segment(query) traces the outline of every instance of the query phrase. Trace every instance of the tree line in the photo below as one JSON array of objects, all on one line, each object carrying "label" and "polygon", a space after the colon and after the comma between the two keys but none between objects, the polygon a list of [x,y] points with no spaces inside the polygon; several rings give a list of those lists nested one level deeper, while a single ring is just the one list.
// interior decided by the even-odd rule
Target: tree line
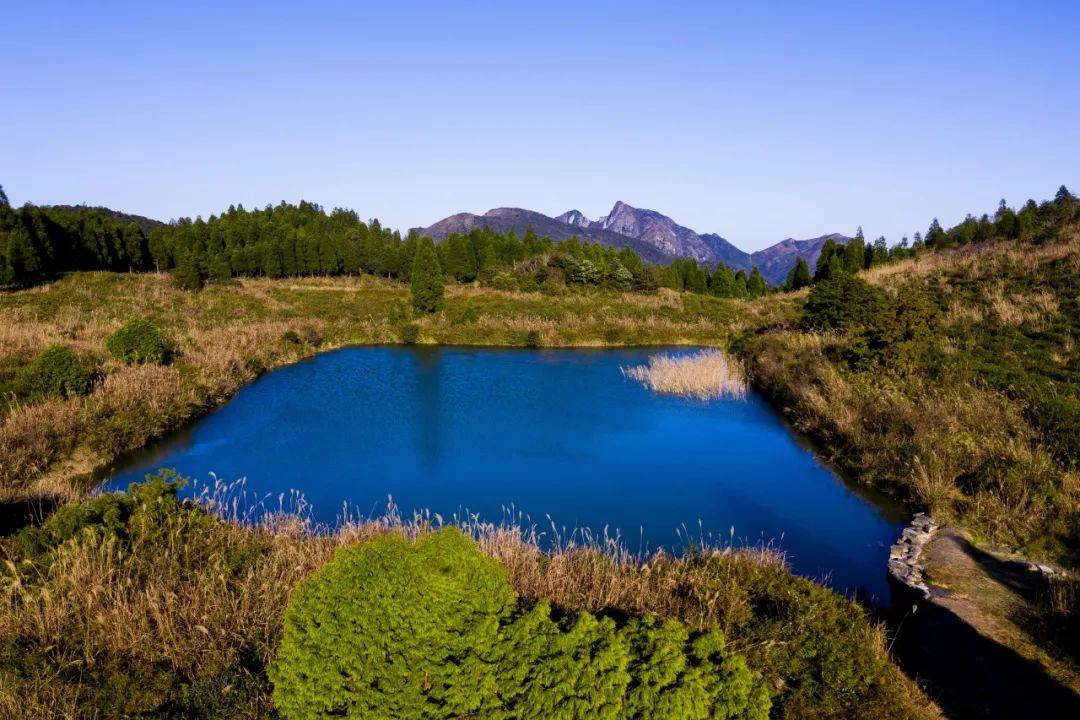
[{"label": "tree line", "polygon": [[[304,201],[248,210],[238,205],[205,220],[186,218],[147,229],[135,221],[102,208],[21,206],[13,209],[0,187],[0,286],[28,286],[61,272],[79,270],[170,271],[180,286],[191,289],[237,277],[272,277],[372,274],[410,282],[419,245],[432,242],[414,231],[405,236],[383,227],[378,220],[363,221],[355,211],[337,208],[328,213],[319,205]],[[460,283],[480,282],[497,288],[530,291],[563,284],[648,292],[661,287],[726,297],[757,297],[772,292],[758,269],[736,271],[721,263],[715,269],[684,258],[663,266],[646,262],[631,248],[617,249],[571,239],[557,243],[528,229],[520,239],[515,232],[499,233],[489,228],[475,228],[466,233],[452,234],[433,246],[439,275]],[[994,215],[971,216],[947,231],[934,219],[926,233],[889,247],[883,236],[868,244],[861,229],[847,244],[827,240],[813,272],[801,257],[780,289],[795,290],[844,272],[852,272],[937,249],[995,238],[1038,238],[1053,232],[1076,213],[1076,198],[1063,186],[1053,200],[1038,204],[1031,199],[1017,211],[1002,201]]]},{"label": "tree line", "polygon": [[891,262],[916,257],[926,252],[987,241],[1020,240],[1047,242],[1055,240],[1068,223],[1080,220],[1080,201],[1062,184],[1052,200],[1039,204],[1029,199],[1018,211],[1011,208],[1003,198],[994,214],[985,213],[977,219],[969,213],[964,220],[948,230],[944,229],[937,218],[932,219],[925,236],[916,231],[911,243],[905,235],[899,243],[889,246],[883,236],[867,244],[861,226],[854,238],[846,243],[838,243],[830,239],[826,240],[812,275],[804,261],[800,260],[791,271],[781,289],[792,290],[834,278],[843,273],[851,274]]},{"label": "tree line", "polygon": [[151,269],[148,239],[135,220],[124,221],[103,209],[80,206],[43,208],[28,204],[16,209],[11,207],[6,195],[0,187],[0,286],[28,286],[61,272],[83,270],[138,271]]}]

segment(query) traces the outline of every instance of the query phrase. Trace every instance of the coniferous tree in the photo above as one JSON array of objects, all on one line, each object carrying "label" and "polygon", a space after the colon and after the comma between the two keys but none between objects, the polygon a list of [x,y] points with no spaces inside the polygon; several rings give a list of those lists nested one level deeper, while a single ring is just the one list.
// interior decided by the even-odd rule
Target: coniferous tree
[{"label": "coniferous tree", "polygon": [[435,313],[442,307],[444,291],[444,279],[442,271],[434,245],[430,239],[424,238],[418,242],[411,270],[411,295],[413,310],[418,313]]},{"label": "coniferous tree", "polygon": [[925,238],[925,242],[926,246],[937,249],[944,246],[947,242],[947,237],[936,216],[932,221]]},{"label": "coniferous tree", "polygon": [[752,298],[761,297],[768,293],[768,286],[762,276],[758,267],[754,266],[750,275],[747,281],[747,295]]},{"label": "coniferous tree", "polygon": [[824,243],[816,265],[813,281],[817,282],[828,278],[829,272],[830,262],[836,254],[842,250],[842,246],[838,244],[830,238]]},{"label": "coniferous tree", "polygon": [[691,261],[693,264],[688,267],[686,278],[686,288],[692,292],[703,293],[707,291],[708,287],[708,277],[706,272],[703,268],[699,268],[695,262]]},{"label": "coniferous tree", "polygon": [[867,268],[886,263],[890,254],[885,236],[879,236],[874,242],[872,246],[868,248],[868,259],[866,265]]},{"label": "coniferous tree", "polygon": [[725,264],[720,263],[712,275],[709,289],[711,293],[720,297],[733,297],[735,294],[735,276],[731,268]]},{"label": "coniferous tree", "polygon": [[178,254],[176,260],[176,266],[173,272],[173,278],[177,285],[185,290],[196,291],[204,288],[205,280],[199,259],[193,251],[184,248]]},{"label": "coniferous tree", "polygon": [[734,290],[733,297],[744,298],[748,296],[748,286],[746,272],[740,269],[735,275]]},{"label": "coniferous tree", "polygon": [[10,202],[1,185],[0,187],[0,207],[9,208],[10,206]]},{"label": "coniferous tree", "polygon": [[912,255],[919,255],[925,248],[925,243],[919,231],[914,233],[911,249]]},{"label": "coniferous tree", "polygon": [[785,289],[790,291],[797,290],[810,285],[812,280],[807,262],[804,258],[798,257],[795,264],[789,272],[785,285]]},{"label": "coniferous tree", "polygon": [[844,258],[843,263],[845,270],[850,273],[855,273],[865,267],[865,253],[866,245],[862,227],[860,226],[857,231],[855,238],[848,242],[843,251]]}]

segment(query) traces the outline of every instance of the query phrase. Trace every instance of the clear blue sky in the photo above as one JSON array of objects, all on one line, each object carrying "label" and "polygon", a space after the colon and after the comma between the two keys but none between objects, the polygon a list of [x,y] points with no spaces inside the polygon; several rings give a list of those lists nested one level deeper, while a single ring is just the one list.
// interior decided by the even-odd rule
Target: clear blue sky
[{"label": "clear blue sky", "polygon": [[899,237],[925,228],[933,215],[950,225],[969,211],[991,211],[1001,196],[1013,203],[1051,197],[1061,183],[1080,191],[1080,2],[1034,3],[648,3],[554,2],[436,3],[6,2],[0,5],[5,70],[0,77],[0,180],[13,202],[99,204],[161,218],[214,213],[238,201],[249,207],[303,198],[329,206],[347,206],[396,228],[425,225],[453,212],[517,205],[553,214],[575,207],[591,217],[606,213],[617,199],[658,210],[701,232],[718,232],[748,250],[783,239],[864,228],[868,236]]}]

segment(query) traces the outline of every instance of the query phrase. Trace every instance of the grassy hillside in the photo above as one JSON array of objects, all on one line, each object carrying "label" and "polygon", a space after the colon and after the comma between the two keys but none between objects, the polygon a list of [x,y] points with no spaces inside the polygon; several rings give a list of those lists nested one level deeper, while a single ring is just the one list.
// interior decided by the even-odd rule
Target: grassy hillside
[{"label": "grassy hillside", "polygon": [[862,276],[872,286],[857,304],[876,317],[856,318],[844,326],[826,331],[809,328],[805,319],[747,338],[741,347],[756,380],[800,429],[817,438],[823,451],[861,482],[887,488],[946,520],[959,521],[985,539],[1075,564],[1080,534],[1080,476],[1078,470],[1080,424],[1080,228],[1070,224],[1054,242],[995,241],[944,250],[869,271]]}]

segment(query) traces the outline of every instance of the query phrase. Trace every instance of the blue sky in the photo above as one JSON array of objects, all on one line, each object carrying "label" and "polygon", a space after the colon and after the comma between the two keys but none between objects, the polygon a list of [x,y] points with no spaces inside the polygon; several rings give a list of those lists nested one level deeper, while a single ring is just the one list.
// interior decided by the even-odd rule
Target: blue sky
[{"label": "blue sky", "polygon": [[1080,2],[978,3],[416,3],[389,3],[2,3],[4,72],[0,76],[0,181],[14,202],[100,204],[165,219],[214,213],[238,201],[249,207],[303,198],[331,207],[343,205],[398,229],[427,224],[453,212],[519,205],[554,215],[574,207],[595,218],[618,200],[658,210],[701,232],[718,232],[748,251],[788,238],[863,228],[869,237],[910,235],[936,216],[949,225],[969,211],[991,211],[1001,196],[1014,203],[1051,197],[1061,183],[1080,190]]}]

